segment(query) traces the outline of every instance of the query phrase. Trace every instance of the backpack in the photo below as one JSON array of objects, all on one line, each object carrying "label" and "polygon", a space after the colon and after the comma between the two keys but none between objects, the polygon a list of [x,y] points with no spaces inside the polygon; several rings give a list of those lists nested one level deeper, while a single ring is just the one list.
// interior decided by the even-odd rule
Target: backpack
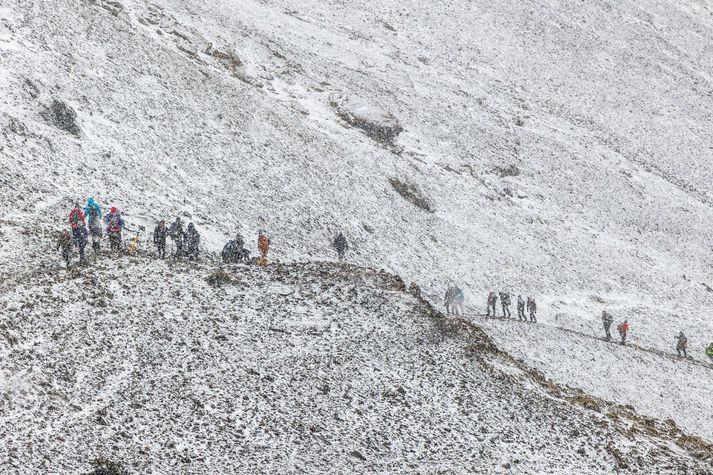
[{"label": "backpack", "polygon": [[75,210],[73,210],[70,217],[70,221],[72,225],[76,225],[80,222],[79,213]]},{"label": "backpack", "polygon": [[116,233],[120,232],[121,230],[119,218],[119,217],[115,215],[110,218],[110,219],[108,223],[108,227],[107,228],[109,232]]}]

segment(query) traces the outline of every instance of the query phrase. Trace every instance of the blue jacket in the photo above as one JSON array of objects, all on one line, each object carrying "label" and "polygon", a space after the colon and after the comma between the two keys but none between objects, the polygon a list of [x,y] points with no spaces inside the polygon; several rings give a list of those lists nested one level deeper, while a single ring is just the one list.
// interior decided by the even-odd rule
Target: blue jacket
[{"label": "blue jacket", "polygon": [[90,221],[89,223],[91,226],[91,215],[92,217],[91,211],[95,209],[96,215],[96,219],[101,219],[102,215],[101,212],[101,208],[99,204],[95,202],[93,198],[90,197],[84,209],[85,218]]}]

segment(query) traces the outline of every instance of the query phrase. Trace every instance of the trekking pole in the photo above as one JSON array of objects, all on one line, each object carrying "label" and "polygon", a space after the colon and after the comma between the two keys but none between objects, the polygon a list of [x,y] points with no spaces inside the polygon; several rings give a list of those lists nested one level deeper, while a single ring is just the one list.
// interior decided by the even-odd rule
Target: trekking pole
[{"label": "trekking pole", "polygon": [[134,254],[138,241],[140,232],[137,231],[136,235],[133,240],[129,250],[129,254],[132,255]]}]

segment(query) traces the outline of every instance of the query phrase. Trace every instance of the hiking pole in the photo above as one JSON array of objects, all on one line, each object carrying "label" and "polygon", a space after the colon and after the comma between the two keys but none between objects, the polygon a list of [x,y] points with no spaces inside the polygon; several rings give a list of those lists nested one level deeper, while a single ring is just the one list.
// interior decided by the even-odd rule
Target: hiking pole
[{"label": "hiking pole", "polygon": [[139,237],[140,231],[137,231],[129,250],[129,254],[132,255],[134,254]]}]

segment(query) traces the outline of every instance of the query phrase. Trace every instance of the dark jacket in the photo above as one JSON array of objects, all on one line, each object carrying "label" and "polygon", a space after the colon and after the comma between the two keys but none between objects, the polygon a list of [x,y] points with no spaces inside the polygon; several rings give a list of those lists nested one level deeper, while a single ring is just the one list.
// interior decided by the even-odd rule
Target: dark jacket
[{"label": "dark jacket", "polygon": [[334,246],[337,251],[337,252],[342,253],[346,251],[348,247],[347,241],[343,234],[339,233],[334,240]]},{"label": "dark jacket", "polygon": [[170,230],[166,227],[161,228],[160,225],[157,225],[153,233],[153,238],[154,244],[159,245],[165,245],[167,236]]}]

